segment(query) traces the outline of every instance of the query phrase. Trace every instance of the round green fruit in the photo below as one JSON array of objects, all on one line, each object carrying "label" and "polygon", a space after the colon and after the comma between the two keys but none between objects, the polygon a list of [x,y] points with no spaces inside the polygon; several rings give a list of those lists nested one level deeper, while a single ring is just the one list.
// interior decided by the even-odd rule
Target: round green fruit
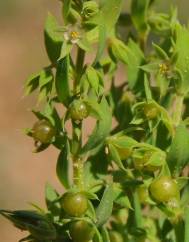
[{"label": "round green fruit", "polygon": [[84,215],[88,208],[88,200],[85,195],[84,195],[81,193],[69,193],[69,192],[65,194],[64,195],[61,201],[62,206],[64,210],[68,215],[76,217],[80,217],[80,216]]},{"label": "round green fruit", "polygon": [[88,107],[86,105],[82,100],[75,100],[71,103],[70,108],[70,114],[72,119],[76,121],[82,121],[84,119],[88,117],[89,113]]},{"label": "round green fruit", "polygon": [[88,223],[85,221],[76,221],[78,222],[73,222],[70,227],[70,235],[73,241],[74,242],[88,242],[92,240],[94,236],[95,232],[94,228]]},{"label": "round green fruit", "polygon": [[157,117],[159,113],[159,111],[157,107],[153,104],[147,104],[143,107],[145,108],[143,109],[145,117],[149,120],[151,120],[157,118]]},{"label": "round green fruit", "polygon": [[116,231],[111,231],[109,232],[110,242],[123,242],[124,241],[122,235]]},{"label": "round green fruit", "polygon": [[157,201],[158,202],[167,202],[172,199],[175,198],[179,198],[179,191],[178,186],[175,180],[168,176],[161,176],[153,181],[150,186],[150,193],[153,199]]},{"label": "round green fruit", "polygon": [[38,141],[44,144],[50,143],[55,135],[55,130],[54,128],[49,121],[45,120],[40,120],[34,124],[32,131],[32,136],[36,142],[37,141]]}]

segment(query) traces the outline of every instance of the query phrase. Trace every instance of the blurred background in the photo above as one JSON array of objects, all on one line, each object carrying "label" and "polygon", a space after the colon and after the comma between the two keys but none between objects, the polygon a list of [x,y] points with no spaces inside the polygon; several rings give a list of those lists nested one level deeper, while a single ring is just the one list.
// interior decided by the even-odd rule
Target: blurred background
[{"label": "blurred background", "polygon": [[[0,0],[0,208],[9,209],[26,209],[30,208],[29,202],[34,202],[40,206],[45,206],[44,201],[44,186],[47,181],[61,191],[61,187],[56,177],[55,170],[56,160],[58,153],[56,149],[51,147],[46,151],[39,154],[32,154],[33,144],[32,140],[23,134],[23,128],[31,127],[35,121],[34,117],[29,111],[35,104],[35,98],[31,97],[23,98],[23,85],[26,78],[31,74],[37,72],[44,66],[48,64],[48,61],[43,42],[43,27],[48,10],[49,11],[60,17],[61,9],[60,1],[50,0]],[[25,235],[9,224],[10,223],[0,216],[0,240],[3,242],[16,242]],[[186,0],[157,0],[159,9],[168,10],[173,3],[178,6],[179,17],[183,22],[187,22],[189,2]],[[125,4],[129,4],[128,0]]]}]

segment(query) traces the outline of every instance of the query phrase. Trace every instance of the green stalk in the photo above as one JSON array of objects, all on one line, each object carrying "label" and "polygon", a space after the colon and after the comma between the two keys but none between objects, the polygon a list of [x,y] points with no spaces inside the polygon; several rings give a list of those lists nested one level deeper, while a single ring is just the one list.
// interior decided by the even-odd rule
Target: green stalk
[{"label": "green stalk", "polygon": [[142,220],[142,216],[141,207],[138,195],[136,191],[135,191],[133,196],[134,212],[135,220],[135,224],[137,228],[141,228],[143,224]]},{"label": "green stalk", "polygon": [[184,232],[184,242],[188,242],[189,240],[189,207],[187,207],[185,213],[185,219],[184,220],[185,224],[184,227],[185,225]]},{"label": "green stalk", "polygon": [[[179,242],[184,241],[184,224],[182,219],[181,221],[180,221],[176,224],[175,224],[174,228],[175,232],[176,242]],[[189,240],[186,241],[189,242]]]},{"label": "green stalk", "polygon": [[184,96],[178,95],[176,97],[174,112],[173,115],[173,120],[175,127],[177,127],[182,119],[183,107]]},{"label": "green stalk", "polygon": [[[82,122],[74,122],[74,120],[72,120],[72,131],[73,129],[72,136],[72,144],[73,164],[73,181],[76,186],[81,190],[83,189],[83,160],[79,157],[79,153],[82,146]],[[75,79],[73,85],[73,92],[76,96],[80,91],[80,81],[83,69],[84,60],[85,56],[85,52],[83,50],[78,47],[77,60],[76,59],[75,74]]]},{"label": "green stalk", "polygon": [[148,31],[143,32],[145,33],[139,33],[139,38],[138,36],[139,42],[139,44],[142,51],[145,52],[147,42],[148,36]]}]

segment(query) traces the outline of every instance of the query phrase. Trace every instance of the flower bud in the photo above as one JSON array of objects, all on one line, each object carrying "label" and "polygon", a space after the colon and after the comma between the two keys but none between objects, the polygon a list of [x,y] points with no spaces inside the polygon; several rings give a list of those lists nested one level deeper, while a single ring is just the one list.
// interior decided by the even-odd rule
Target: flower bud
[{"label": "flower bud", "polygon": [[84,3],[83,8],[83,15],[85,19],[88,19],[94,16],[98,13],[99,9],[98,4],[96,2],[92,1],[88,1]]}]

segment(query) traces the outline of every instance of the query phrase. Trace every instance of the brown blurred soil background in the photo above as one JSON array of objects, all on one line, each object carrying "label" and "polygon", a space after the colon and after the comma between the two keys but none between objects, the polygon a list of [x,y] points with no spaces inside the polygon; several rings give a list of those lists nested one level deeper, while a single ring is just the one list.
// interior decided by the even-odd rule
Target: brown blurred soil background
[{"label": "brown blurred soil background", "polygon": [[[41,206],[45,206],[44,201],[44,186],[47,181],[56,187],[61,193],[62,189],[56,177],[55,170],[56,160],[58,152],[55,148],[51,147],[46,151],[39,154],[32,154],[33,144],[32,140],[23,134],[23,128],[31,127],[35,119],[29,110],[36,104],[34,97],[23,98],[23,90],[24,80],[31,74],[37,72],[44,66],[48,64],[48,60],[45,51],[43,40],[43,27],[48,10],[58,16],[60,15],[60,2],[55,0],[0,0],[0,208],[9,209],[26,209],[30,208],[29,202],[34,202]],[[16,242],[25,235],[17,230],[7,221],[0,216],[0,242]],[[163,9],[167,9],[172,3],[176,3],[179,9],[179,15],[184,22],[188,16],[188,8],[189,4],[187,0],[168,0],[170,1],[157,0]],[[130,4],[126,0],[126,5]]]}]

